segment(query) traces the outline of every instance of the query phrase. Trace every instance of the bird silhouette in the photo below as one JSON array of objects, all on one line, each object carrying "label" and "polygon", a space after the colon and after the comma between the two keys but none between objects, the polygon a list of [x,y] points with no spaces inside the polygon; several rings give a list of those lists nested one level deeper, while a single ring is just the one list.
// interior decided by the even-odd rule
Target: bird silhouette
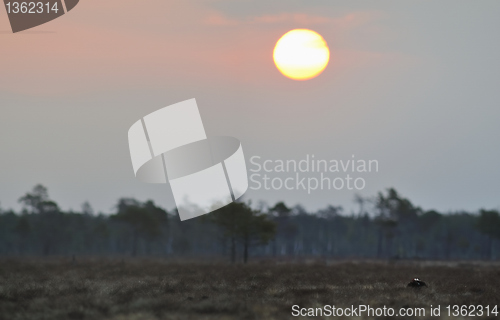
[{"label": "bird silhouette", "polygon": [[414,278],[408,283],[407,287],[419,288],[423,287],[427,287],[427,284],[423,281],[422,281],[418,278]]}]

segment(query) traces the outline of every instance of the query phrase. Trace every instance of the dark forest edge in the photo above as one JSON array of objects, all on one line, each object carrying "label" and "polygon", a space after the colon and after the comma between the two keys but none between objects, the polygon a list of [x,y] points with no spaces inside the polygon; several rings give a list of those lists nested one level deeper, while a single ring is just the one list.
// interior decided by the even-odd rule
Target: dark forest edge
[{"label": "dark forest edge", "polygon": [[130,198],[120,198],[112,214],[95,214],[89,203],[84,203],[79,212],[61,210],[56,202],[49,197],[47,187],[38,185],[19,199],[24,208],[19,212],[0,209],[0,256],[7,256],[67,256],[94,255],[98,256],[205,257],[227,257],[233,262],[240,261],[247,262],[250,257],[279,258],[319,257],[327,259],[365,258],[374,259],[493,260],[500,258],[500,215],[498,211],[481,209],[477,212],[464,212],[441,213],[434,210],[424,211],[402,196],[392,187],[372,198],[366,198],[356,195],[354,200],[359,208],[358,212],[344,215],[342,207],[329,206],[316,212],[307,212],[299,205],[290,208],[281,202],[255,210],[250,203],[236,202],[199,218],[181,222],[176,211],[167,211],[150,200],[143,202]]}]

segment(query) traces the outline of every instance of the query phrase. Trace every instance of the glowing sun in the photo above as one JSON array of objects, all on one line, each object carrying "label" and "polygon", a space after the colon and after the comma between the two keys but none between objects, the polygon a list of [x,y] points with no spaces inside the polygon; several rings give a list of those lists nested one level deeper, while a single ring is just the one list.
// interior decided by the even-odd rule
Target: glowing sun
[{"label": "glowing sun", "polygon": [[329,49],[326,42],[321,35],[311,30],[305,29],[294,29],[283,35],[278,41],[274,49],[273,56],[276,66],[283,75],[295,80],[307,80],[316,77],[325,69],[328,64],[330,56]]}]

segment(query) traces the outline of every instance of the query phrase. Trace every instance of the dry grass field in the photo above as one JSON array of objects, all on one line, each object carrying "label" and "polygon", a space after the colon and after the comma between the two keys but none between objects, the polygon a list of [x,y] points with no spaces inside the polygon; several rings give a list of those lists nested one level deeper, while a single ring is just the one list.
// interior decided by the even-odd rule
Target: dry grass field
[{"label": "dry grass field", "polygon": [[[500,266],[492,264],[483,264],[404,262],[393,263],[375,262],[289,263],[257,262],[246,265],[231,265],[220,262],[174,262],[167,260],[98,260],[92,259],[80,260],[75,264],[66,259],[52,259],[48,260],[26,259],[22,260],[2,259],[0,263],[0,319],[16,320],[21,319],[47,320],[70,319],[108,319],[121,320],[146,319],[292,319],[292,305],[310,308],[331,305],[346,307],[353,305],[369,305],[374,308],[379,307],[406,308],[423,307],[427,309],[425,317],[412,317],[416,319],[446,319],[443,308],[447,305],[491,305],[500,304]],[[428,283],[429,287],[419,290],[405,287],[407,283],[415,275]],[[442,304],[442,317],[429,317],[428,307]],[[370,319],[375,317],[365,315],[356,317],[339,317],[346,319]],[[476,318],[497,318],[492,316]]]}]

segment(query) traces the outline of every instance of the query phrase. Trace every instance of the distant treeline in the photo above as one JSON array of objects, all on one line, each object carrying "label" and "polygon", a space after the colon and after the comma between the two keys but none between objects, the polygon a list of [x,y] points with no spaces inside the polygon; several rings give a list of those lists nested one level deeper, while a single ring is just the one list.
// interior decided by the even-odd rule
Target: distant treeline
[{"label": "distant treeline", "polygon": [[345,258],[417,259],[500,259],[500,216],[497,210],[481,210],[475,213],[465,212],[443,213],[423,210],[401,196],[393,189],[389,189],[372,198],[355,197],[359,210],[348,215],[343,213],[342,207],[329,206],[316,212],[306,212],[301,206],[287,207],[282,201],[270,207],[264,205],[258,210],[245,203],[234,203],[205,216],[181,222],[176,211],[168,212],[151,201],[142,202],[129,198],[118,199],[115,212],[111,214],[95,214],[88,203],[83,204],[80,212],[63,212],[56,202],[50,199],[46,187],[38,185],[19,199],[24,209],[20,212],[0,210],[0,256],[66,255],[122,255],[179,257],[226,256],[233,261],[246,260],[250,257],[272,257],[279,258],[320,257],[328,259]]}]

